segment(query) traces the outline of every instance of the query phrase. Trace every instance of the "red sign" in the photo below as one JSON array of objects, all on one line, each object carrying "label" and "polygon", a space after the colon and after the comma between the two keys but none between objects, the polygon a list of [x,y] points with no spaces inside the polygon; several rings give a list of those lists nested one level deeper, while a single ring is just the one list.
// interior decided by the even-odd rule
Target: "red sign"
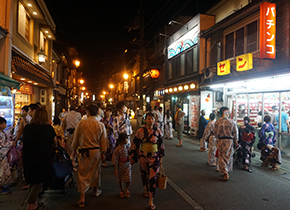
[{"label": "red sign", "polygon": [[271,3],[265,2],[260,5],[260,58],[275,59],[276,51],[276,5],[275,3]]}]

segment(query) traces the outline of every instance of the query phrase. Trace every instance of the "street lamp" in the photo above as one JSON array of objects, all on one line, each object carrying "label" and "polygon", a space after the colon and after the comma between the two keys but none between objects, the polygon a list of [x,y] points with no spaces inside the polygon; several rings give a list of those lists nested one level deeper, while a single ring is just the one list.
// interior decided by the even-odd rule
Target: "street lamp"
[{"label": "street lamp", "polygon": [[106,92],[104,90],[103,94],[106,95]]},{"label": "street lamp", "polygon": [[44,52],[43,48],[42,50],[41,48],[40,52],[37,53],[38,58],[38,62],[40,63],[44,63],[47,56]]},{"label": "street lamp", "polygon": [[113,89],[115,87],[113,86],[115,85],[111,84],[109,85],[110,89]]},{"label": "street lamp", "polygon": [[80,61],[79,60],[75,60],[74,63],[77,69],[80,65]]},{"label": "street lamp", "polygon": [[123,76],[125,80],[127,80],[129,76],[128,75],[126,72]]},{"label": "street lamp", "polygon": [[79,81],[81,85],[84,84],[84,80],[83,79],[79,79],[81,80]]},{"label": "street lamp", "polygon": [[86,88],[84,87],[80,88],[84,91]]},{"label": "street lamp", "polygon": [[86,92],[85,95],[88,95],[88,92]]}]

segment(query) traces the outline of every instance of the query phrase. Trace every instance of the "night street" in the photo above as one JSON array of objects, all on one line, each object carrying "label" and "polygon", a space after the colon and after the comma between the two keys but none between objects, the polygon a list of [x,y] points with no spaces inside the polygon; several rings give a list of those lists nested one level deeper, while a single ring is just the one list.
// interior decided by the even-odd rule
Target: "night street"
[{"label": "night street", "polygon": [[[170,210],[204,209],[208,210],[241,209],[285,210],[289,209],[290,204],[289,195],[290,181],[288,176],[290,172],[290,162],[284,159],[279,171],[274,171],[260,167],[260,161],[258,155],[254,158],[252,163],[253,173],[244,171],[241,164],[234,167],[234,171],[230,173],[230,180],[227,182],[221,180],[222,176],[215,171],[215,167],[208,167],[206,162],[208,152],[199,152],[199,141],[193,139],[186,135],[183,147],[176,147],[177,139],[169,140],[164,140],[166,148],[166,155],[163,161],[166,174],[169,179],[166,191],[157,189],[155,201],[157,209]],[[87,194],[86,205],[85,209],[136,210],[148,209],[148,199],[144,198],[139,169],[139,164],[133,165],[132,176],[132,182],[130,188],[131,194],[131,198],[120,198],[118,184],[115,177],[113,165],[109,163],[109,168],[102,168],[102,185],[103,195],[97,198],[92,196],[92,189]],[[67,195],[65,196],[56,193],[46,193],[42,199],[46,204],[46,210],[53,210],[57,209],[66,210],[80,209],[76,203],[80,197],[77,191],[77,187],[71,188],[67,187]],[[12,193],[8,195],[0,197],[1,209],[18,209],[25,197],[27,191],[22,191],[18,188],[12,188]]]}]

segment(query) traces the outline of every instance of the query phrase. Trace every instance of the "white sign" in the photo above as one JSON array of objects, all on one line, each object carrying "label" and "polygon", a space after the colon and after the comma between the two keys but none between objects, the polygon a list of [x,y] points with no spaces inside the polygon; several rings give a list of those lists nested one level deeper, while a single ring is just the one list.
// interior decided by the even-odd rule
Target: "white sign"
[{"label": "white sign", "polygon": [[189,118],[190,134],[193,136],[197,136],[198,125],[199,115],[199,106],[200,96],[189,96]]},{"label": "white sign", "polygon": [[200,110],[205,110],[206,116],[204,117],[208,119],[213,109],[213,92],[211,91],[201,91],[201,101]]}]

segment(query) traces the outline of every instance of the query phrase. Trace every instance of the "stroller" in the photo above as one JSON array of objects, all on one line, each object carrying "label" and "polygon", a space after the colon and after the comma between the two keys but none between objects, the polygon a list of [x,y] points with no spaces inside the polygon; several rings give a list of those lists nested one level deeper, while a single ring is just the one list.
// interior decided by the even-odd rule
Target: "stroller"
[{"label": "stroller", "polygon": [[[60,194],[66,195],[67,191],[65,190],[65,186],[68,181],[70,181],[69,183],[69,187],[74,187],[75,185],[73,170],[72,162],[69,155],[66,150],[62,147],[58,146],[55,151],[55,155],[52,162],[53,166],[54,172],[52,176],[49,180],[44,183],[42,191],[38,194],[40,198],[46,191],[51,190],[60,190]],[[66,171],[61,170],[65,167]],[[60,164],[66,164],[64,165],[58,165]]]}]

